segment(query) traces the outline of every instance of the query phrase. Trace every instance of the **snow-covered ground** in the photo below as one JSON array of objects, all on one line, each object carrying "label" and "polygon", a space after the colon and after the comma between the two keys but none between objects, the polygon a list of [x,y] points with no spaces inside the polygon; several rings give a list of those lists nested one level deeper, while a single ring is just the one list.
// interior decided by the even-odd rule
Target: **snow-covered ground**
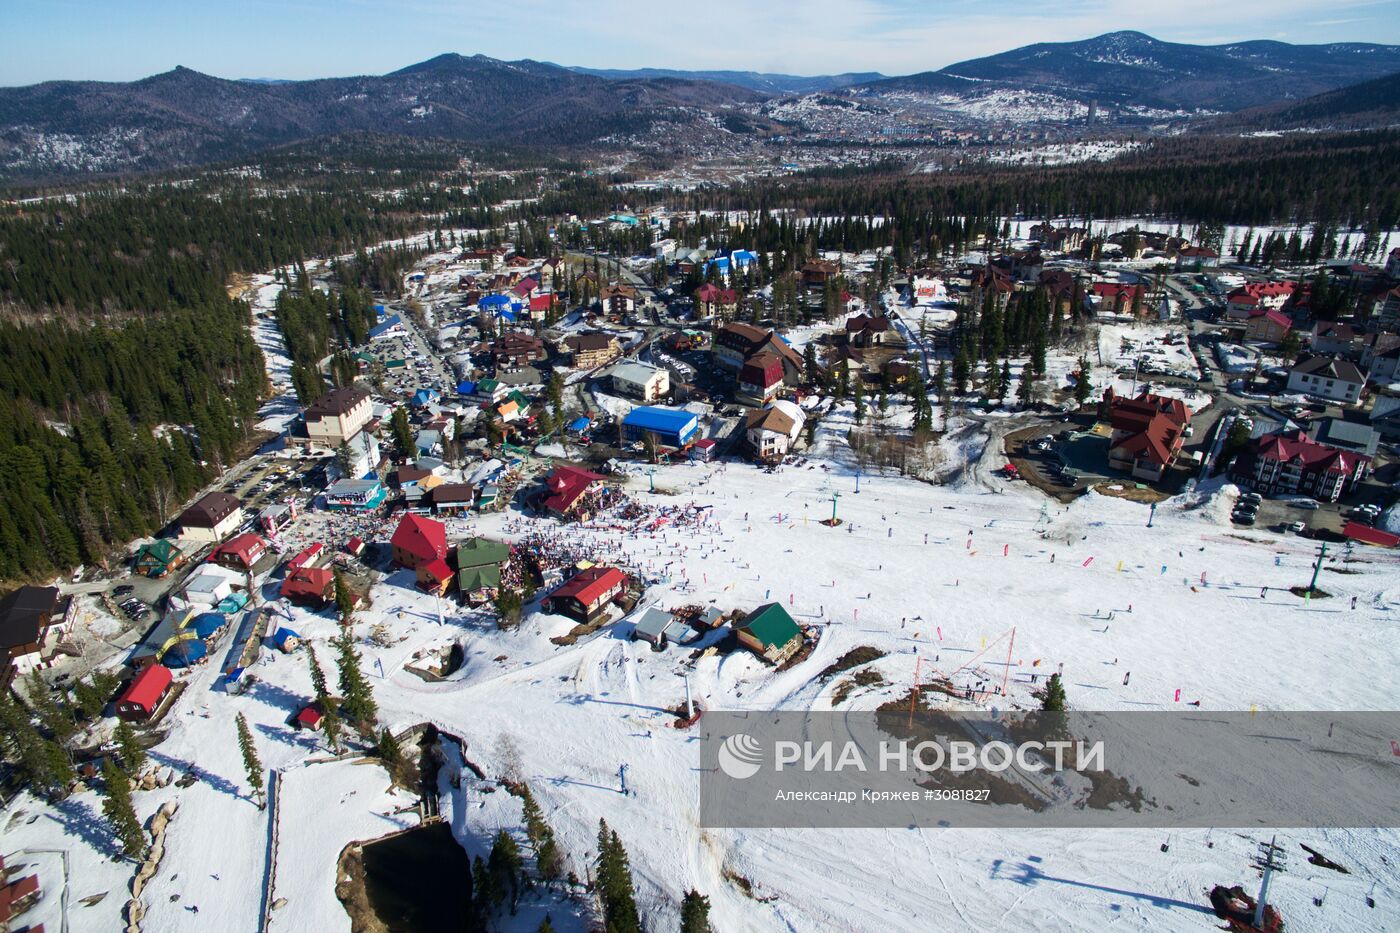
[{"label": "snow-covered ground", "polygon": [[[857,690],[840,708],[871,708],[909,688],[915,666],[945,673],[1015,626],[1009,704],[1030,706],[1030,670],[1063,663],[1071,705],[1101,710],[1175,709],[1175,691],[1209,709],[1385,709],[1393,706],[1400,645],[1393,637],[1393,615],[1400,610],[1400,566],[1393,555],[1361,549],[1348,574],[1323,573],[1330,599],[1305,604],[1277,588],[1307,583],[1312,547],[1262,531],[1237,532],[1227,523],[1231,494],[1162,503],[1149,531],[1143,505],[1093,495],[1049,509],[1030,489],[993,480],[942,488],[895,477],[861,477],[859,494],[839,455],[839,431],[827,431],[818,447],[833,456],[770,475],[741,464],[661,466],[652,495],[644,478],[632,480],[634,499],[657,508],[700,505],[709,517],[697,526],[617,529],[611,520],[557,532],[653,578],[643,604],[713,603],[726,611],[778,599],[822,635],[810,659],[780,674],[744,653],[692,659],[690,649],[659,654],[628,640],[626,620],[568,648],[548,642],[571,627],[562,617],[530,613],[515,632],[498,632],[488,614],[437,606],[400,571],[380,583],[356,630],[363,638],[378,626],[389,637],[360,644],[385,724],[397,729],[428,720],[465,739],[470,758],[493,778],[512,770],[529,782],[578,874],[583,877],[599,818],[606,818],[628,846],[644,912],[652,928],[674,928],[679,897],[692,886],[711,896],[718,930],[910,930],[934,927],[1210,929],[1216,921],[1198,908],[1212,883],[1253,883],[1247,862],[1261,831],[709,830],[698,826],[695,736],[668,728],[687,671],[696,697],[711,709],[828,709],[835,684],[815,676],[852,647],[869,644],[887,654],[873,665],[887,685]],[[269,871],[269,815],[248,801],[232,720],[241,711],[252,723],[264,765],[280,770],[275,898],[271,929],[347,930],[350,922],[332,893],[335,860],[344,844],[405,825],[382,770],[371,764],[306,764],[326,751],[284,722],[311,694],[307,658],[266,653],[245,696],[223,694],[214,666],[194,670],[153,758],[165,768],[199,767],[201,782],[136,794],[142,817],[168,798],[180,800],[162,868],[145,892],[148,930],[255,928]],[[1400,835],[1392,831],[1286,831],[1284,845],[1312,844],[1353,871],[1343,876],[1301,864],[1272,888],[1284,915],[1304,929],[1383,929],[1400,925]],[[63,848],[72,854],[75,899],[108,890],[100,905],[69,908],[73,931],[114,929],[132,868],[112,861],[98,795],[87,791],[54,808],[23,798],[6,826],[7,848]],[[443,808],[471,852],[499,828],[517,831],[513,809],[467,775]],[[457,640],[466,646],[464,667],[442,683],[428,684],[402,669],[414,652]],[[504,512],[453,523],[454,536],[472,531],[511,539],[555,524]],[[333,681],[332,619],[294,609],[290,625],[310,639]],[[843,527],[824,527],[836,491]],[[626,763],[631,796],[617,794],[618,767]],[[535,908],[506,929],[535,929]],[[749,878],[755,900],[730,879]],[[976,449],[984,468],[999,458]],[[975,664],[960,678],[988,676]],[[1375,910],[1362,900],[1374,885]]]}]

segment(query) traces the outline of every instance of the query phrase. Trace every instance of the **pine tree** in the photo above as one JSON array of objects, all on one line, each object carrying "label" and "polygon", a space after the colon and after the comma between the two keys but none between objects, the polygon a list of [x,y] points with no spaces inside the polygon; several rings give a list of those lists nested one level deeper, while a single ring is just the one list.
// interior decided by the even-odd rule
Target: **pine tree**
[{"label": "pine tree", "polygon": [[129,722],[123,720],[118,723],[114,735],[114,739],[117,746],[117,756],[123,770],[132,775],[138,775],[146,762],[146,751]]},{"label": "pine tree", "polygon": [[514,915],[518,903],[521,881],[521,860],[518,847],[513,838],[506,831],[500,830],[494,840],[488,861],[488,869],[493,879],[493,886],[501,898],[509,897],[510,911]]},{"label": "pine tree", "polygon": [[49,731],[57,741],[63,742],[70,738],[76,730],[77,726],[71,711],[63,700],[54,693],[44,681],[39,671],[35,669],[30,672],[26,679],[26,694],[35,713],[43,727]]},{"label": "pine tree", "polygon": [[1009,360],[1004,360],[999,372],[997,382],[997,390],[996,397],[998,402],[1003,402],[1009,390],[1011,379]]},{"label": "pine tree", "polygon": [[1066,696],[1059,673],[1051,674],[1046,686],[1042,706],[1044,711],[1063,712],[1066,707]]},{"label": "pine tree", "polygon": [[333,575],[335,603],[342,625],[349,625],[353,621],[354,607],[354,597],[343,575],[339,569],[334,569]]},{"label": "pine tree", "polygon": [[549,915],[546,915],[539,927],[537,933],[556,933]]},{"label": "pine tree", "polygon": [[313,691],[318,701],[328,697],[328,688],[326,679],[313,646],[309,642],[305,643],[308,654],[308,661]]},{"label": "pine tree", "polygon": [[123,853],[130,858],[139,859],[145,856],[147,848],[146,837],[132,803],[130,778],[109,758],[103,765],[105,796],[103,803],[103,811],[114,835],[121,845]]},{"label": "pine tree", "polygon": [[492,874],[488,869],[486,861],[477,855],[472,864],[473,907],[479,921],[479,927],[485,930],[487,919],[497,910],[504,894],[496,888]]},{"label": "pine tree", "polygon": [[1074,397],[1078,405],[1082,407],[1088,400],[1093,390],[1090,365],[1086,357],[1080,356],[1078,363],[1078,373],[1074,390]]},{"label": "pine tree", "polygon": [[710,905],[708,897],[701,895],[696,889],[691,889],[684,896],[681,908],[681,933],[710,933],[709,914]]},{"label": "pine tree", "polygon": [[597,887],[602,904],[606,933],[640,933],[641,928],[628,856],[617,834],[609,828],[604,820],[600,820],[600,826],[598,838]]},{"label": "pine tree", "polygon": [[377,707],[369,684],[360,668],[360,659],[355,647],[350,628],[345,627],[338,638],[333,642],[338,651],[337,664],[342,702],[342,709],[347,720],[361,729],[372,726],[377,715]]},{"label": "pine tree", "polygon": [[398,406],[394,411],[391,417],[391,430],[397,446],[403,455],[410,456],[415,450],[413,433],[409,421],[407,409]]},{"label": "pine tree", "polygon": [[238,737],[249,785],[260,809],[265,807],[263,767],[258,757],[252,734],[244,715],[240,712],[236,718]]},{"label": "pine tree", "polygon": [[334,702],[328,698],[320,703],[322,715],[320,726],[332,751],[339,752],[341,747],[342,722]]},{"label": "pine tree", "polygon": [[544,818],[543,813],[529,788],[526,784],[522,789],[523,804],[522,808],[527,837],[535,849],[537,871],[542,879],[549,881],[558,877],[562,869],[562,859],[552,829]]},{"label": "pine tree", "polygon": [[1031,364],[1027,363],[1022,369],[1019,380],[1017,394],[1017,400],[1023,408],[1029,406],[1032,400],[1034,385],[1034,377]]}]

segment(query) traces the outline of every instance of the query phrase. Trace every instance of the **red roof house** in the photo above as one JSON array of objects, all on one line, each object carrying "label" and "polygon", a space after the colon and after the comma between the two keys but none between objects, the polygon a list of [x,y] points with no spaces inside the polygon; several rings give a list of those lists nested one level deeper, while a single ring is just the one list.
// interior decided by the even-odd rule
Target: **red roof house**
[{"label": "red roof house", "polygon": [[324,715],[313,703],[302,709],[294,718],[294,724],[298,729],[305,728],[313,730],[319,729]]},{"label": "red roof house", "polygon": [[390,540],[394,562],[400,566],[415,569],[427,563],[445,558],[447,551],[446,527],[440,522],[410,513],[402,519]]},{"label": "red roof house", "polygon": [[585,624],[603,610],[607,603],[625,591],[627,584],[627,576],[616,568],[592,567],[577,574],[549,595],[542,603],[544,610],[565,615]]},{"label": "red roof house", "polygon": [[604,480],[603,476],[575,467],[563,466],[555,469],[545,480],[547,492],[541,504],[548,512],[559,517],[565,517],[573,513],[588,491]]},{"label": "red roof house", "polygon": [[553,294],[541,294],[531,298],[529,304],[529,310],[532,316],[545,314],[550,310],[553,304],[554,298]]},{"label": "red roof house", "polygon": [[267,543],[261,536],[251,533],[245,533],[232,537],[213,551],[209,558],[210,561],[244,570],[251,569],[267,552]]},{"label": "red roof house", "polygon": [[426,592],[441,594],[446,591],[453,578],[452,570],[444,559],[440,558],[420,565],[416,569],[417,585]]},{"label": "red roof house", "polygon": [[328,567],[300,567],[288,572],[279,590],[280,596],[298,604],[321,607],[330,600],[334,593],[334,570]]},{"label": "red roof house", "polygon": [[1132,476],[1150,481],[1160,480],[1175,459],[1184,441],[1186,427],[1192,414],[1181,400],[1144,392],[1134,399],[1118,398],[1110,387],[1103,395],[1112,432],[1108,459],[1111,467],[1129,472]]},{"label": "red roof house", "polygon": [[1371,461],[1370,457],[1315,442],[1300,429],[1263,435],[1237,457],[1232,472],[1235,480],[1267,495],[1304,494],[1323,501],[1334,501],[1366,477]]},{"label": "red roof house", "polygon": [[173,676],[169,669],[157,663],[143,668],[136,676],[116,701],[115,708],[118,717],[130,721],[142,721],[150,718],[156,711],[172,684]]}]

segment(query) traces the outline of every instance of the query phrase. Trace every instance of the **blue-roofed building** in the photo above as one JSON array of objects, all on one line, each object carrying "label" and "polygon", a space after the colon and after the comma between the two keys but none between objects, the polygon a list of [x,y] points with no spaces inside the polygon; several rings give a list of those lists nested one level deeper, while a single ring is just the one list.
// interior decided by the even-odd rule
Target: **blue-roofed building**
[{"label": "blue-roofed building", "polygon": [[457,384],[456,389],[457,394],[463,396],[470,396],[474,394],[476,390],[476,382],[469,380],[462,380]]},{"label": "blue-roofed building", "polygon": [[729,258],[733,268],[737,271],[745,269],[757,262],[758,257],[754,252],[747,250],[737,250],[732,252]]},{"label": "blue-roofed building", "polygon": [[220,632],[228,623],[227,615],[217,612],[206,612],[195,617],[189,626],[200,639],[208,639]]},{"label": "blue-roofed building", "polygon": [[628,441],[641,441],[648,433],[654,434],[661,445],[678,449],[686,447],[694,438],[698,430],[698,416],[689,411],[652,406],[634,408],[623,420],[624,435]]},{"label": "blue-roofed building", "polygon": [[586,433],[591,425],[591,420],[585,416],[581,416],[569,424],[567,429],[568,433],[576,436],[580,436]]},{"label": "blue-roofed building", "polygon": [[440,394],[437,390],[429,388],[420,388],[415,393],[412,399],[412,407],[418,408],[422,408],[435,403],[440,400]]},{"label": "blue-roofed building", "polygon": [[403,333],[402,321],[399,315],[393,315],[386,318],[374,327],[369,330],[367,335],[369,340],[398,335]]},{"label": "blue-roofed building", "polygon": [[165,649],[160,658],[160,662],[167,668],[186,668],[191,666],[208,656],[205,642],[201,639],[193,637],[179,637]]},{"label": "blue-roofed building", "polygon": [[385,305],[381,304],[374,304],[373,309],[376,313],[378,319],[382,320],[384,318],[386,311]]},{"label": "blue-roofed building", "polygon": [[285,627],[279,627],[270,638],[273,646],[284,652],[290,652],[296,649],[301,641],[301,636],[293,630]]},{"label": "blue-roofed building", "polygon": [[703,274],[708,274],[713,266],[721,275],[726,276],[730,273],[731,263],[730,258],[721,256],[706,262],[702,268]]}]

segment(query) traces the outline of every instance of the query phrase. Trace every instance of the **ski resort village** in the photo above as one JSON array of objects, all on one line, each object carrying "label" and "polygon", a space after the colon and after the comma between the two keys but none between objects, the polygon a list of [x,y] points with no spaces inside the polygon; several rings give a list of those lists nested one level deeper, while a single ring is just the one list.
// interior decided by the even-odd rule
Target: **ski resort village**
[{"label": "ski resort village", "polygon": [[[254,447],[188,501],[169,503],[164,531],[129,543],[125,556],[0,600],[7,699],[4,726],[22,751],[1,824],[0,927],[16,931],[628,930],[633,929],[797,930],[1208,930],[1249,917],[1260,893],[1256,859],[1287,856],[1267,889],[1269,930],[1400,930],[1400,837],[1395,830],[1224,826],[1215,829],[709,828],[700,823],[700,732],[712,711],[1033,710],[1163,711],[1384,710],[1395,705],[1400,603],[1400,238],[1333,227],[1268,228],[1016,215],[924,245],[918,262],[890,248],[816,250],[814,231],[846,225],[859,243],[869,220],[694,211],[654,205],[543,226],[438,230],[355,254],[303,260],[230,283],[265,358],[270,389]],[[346,271],[392,258],[377,289],[347,286]]]}]

